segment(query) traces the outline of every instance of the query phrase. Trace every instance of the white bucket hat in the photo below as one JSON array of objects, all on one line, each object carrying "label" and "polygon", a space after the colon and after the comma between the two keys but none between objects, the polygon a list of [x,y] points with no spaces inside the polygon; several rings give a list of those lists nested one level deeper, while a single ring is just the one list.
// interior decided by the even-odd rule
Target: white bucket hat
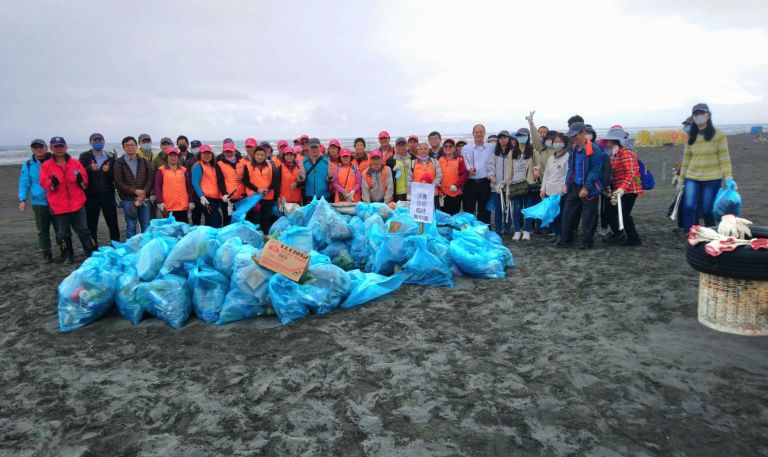
[{"label": "white bucket hat", "polygon": [[612,128],[603,136],[602,140],[611,140],[618,141],[622,146],[626,146],[628,137],[627,133],[624,129],[620,128]]}]

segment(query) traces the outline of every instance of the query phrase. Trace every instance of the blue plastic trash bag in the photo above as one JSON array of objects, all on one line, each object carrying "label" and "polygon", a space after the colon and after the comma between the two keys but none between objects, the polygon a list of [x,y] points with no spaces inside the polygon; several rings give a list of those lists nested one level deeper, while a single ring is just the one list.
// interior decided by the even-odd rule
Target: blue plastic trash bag
[{"label": "blue plastic trash bag", "polygon": [[277,239],[282,242],[303,252],[308,253],[313,250],[313,237],[309,227],[293,226],[280,233]]},{"label": "blue plastic trash bag", "polygon": [[110,246],[101,246],[93,254],[92,252],[91,258],[103,258],[107,263],[111,269],[121,270],[122,266],[121,262],[123,257],[117,251],[117,250]]},{"label": "blue plastic trash bag", "polygon": [[269,304],[268,287],[268,282],[273,273],[261,267],[253,260],[253,256],[259,257],[261,250],[249,245],[245,245],[237,252],[232,268],[230,282],[230,288],[225,298],[217,324],[222,324],[259,316],[272,314]]},{"label": "blue plastic trash bag", "polygon": [[280,234],[291,227],[292,225],[287,216],[283,216],[273,223],[268,233],[270,236],[276,233]]},{"label": "blue plastic trash bag", "polygon": [[439,234],[448,240],[450,240],[453,229],[452,227],[454,222],[452,216],[439,210],[435,212],[435,224]]},{"label": "blue plastic trash bag", "polygon": [[213,266],[216,270],[228,277],[230,276],[232,267],[236,253],[238,252],[243,245],[242,240],[238,237],[232,237],[222,244],[217,250],[214,256]]},{"label": "blue plastic trash bag", "polygon": [[383,233],[377,229],[373,230],[370,235],[373,245],[377,246],[371,268],[371,271],[381,274],[390,275],[393,273],[396,266],[402,266],[410,257],[412,253],[407,249],[406,244],[409,237],[418,235],[419,229],[417,223],[407,214],[398,214],[387,222]]},{"label": "blue plastic trash bag", "polygon": [[477,219],[474,215],[465,212],[461,212],[452,216],[453,221],[453,225],[461,228],[468,227],[473,227],[478,226],[487,225],[477,220]]},{"label": "blue plastic trash bag", "polygon": [[333,241],[344,241],[352,238],[352,234],[346,219],[333,209],[331,205],[322,198],[318,203],[307,225],[312,233],[316,247],[322,249]]},{"label": "blue plastic trash bag", "polygon": [[245,220],[247,213],[256,206],[263,197],[262,194],[255,193],[242,199],[235,204],[235,209],[231,217],[232,221],[236,222]]},{"label": "blue plastic trash bag", "polygon": [[120,258],[118,267],[119,272],[124,272],[130,270],[135,270],[136,261],[138,254],[136,253],[132,253],[124,255]]},{"label": "blue plastic trash bag", "polygon": [[545,198],[539,203],[531,207],[522,210],[522,214],[527,218],[541,220],[541,227],[548,227],[560,213],[560,206],[561,196],[559,193]]},{"label": "blue plastic trash bag", "polygon": [[195,315],[201,320],[206,323],[212,323],[217,321],[229,288],[229,278],[217,271],[205,266],[198,266],[191,270],[189,276],[188,284],[192,292],[192,304]]},{"label": "blue plastic trash bag", "polygon": [[737,184],[731,179],[726,182],[726,189],[719,189],[713,207],[713,214],[716,220],[716,223],[719,223],[723,215],[730,214],[736,216],[740,215],[742,203],[741,198],[737,191]]},{"label": "blue plastic trash bag", "polygon": [[319,200],[315,199],[314,198],[310,204],[300,207],[295,210],[288,216],[287,221],[292,225],[302,226],[306,226],[313,215],[316,208],[320,201],[324,201],[324,197]]},{"label": "blue plastic trash bag", "polygon": [[263,247],[263,233],[252,223],[246,220],[242,220],[218,229],[218,238],[221,244],[234,237],[239,237],[243,243],[259,248]]},{"label": "blue plastic trash bag", "polygon": [[310,251],[310,258],[308,266],[320,265],[324,264],[325,265],[331,265],[332,263],[329,257],[325,255],[321,254],[316,251]]},{"label": "blue plastic trash bag", "polygon": [[405,278],[401,273],[393,276],[385,276],[375,273],[365,273],[358,270],[347,272],[350,279],[351,287],[350,293],[345,301],[341,304],[341,308],[347,309],[355,307],[385,295],[395,290],[401,286]]},{"label": "blue plastic trash bag", "polygon": [[353,238],[350,252],[357,268],[368,271],[372,268],[373,258],[376,248],[372,243],[370,239],[370,235],[374,230],[378,233],[383,233],[385,230],[384,222],[380,216],[374,215],[363,221],[355,217],[351,219],[349,224],[353,231]]},{"label": "blue plastic trash bag", "polygon": [[136,295],[136,290],[141,281],[135,269],[128,269],[118,278],[115,296],[116,305],[121,316],[125,318],[135,325],[139,324],[144,314],[144,310]]},{"label": "blue plastic trash bag", "polygon": [[114,303],[114,298],[117,275],[110,268],[106,258],[88,258],[78,269],[74,271],[61,282],[58,288],[58,315],[61,332],[75,330],[100,318],[107,313]]},{"label": "blue plastic trash bag", "polygon": [[168,218],[162,219],[154,219],[150,221],[150,226],[147,230],[147,233],[154,236],[160,234],[176,238],[181,238],[192,229],[192,226],[185,223],[176,221],[172,214]]},{"label": "blue plastic trash bag", "polygon": [[136,297],[145,311],[162,320],[178,331],[189,318],[192,310],[190,293],[186,285],[185,279],[177,275],[167,275],[148,282],[141,282],[136,289]]},{"label": "blue plastic trash bag", "polygon": [[212,258],[219,246],[216,229],[208,226],[198,226],[177,242],[167,257],[160,272],[161,276],[174,272],[180,272],[185,263],[198,263],[199,260],[210,262]]},{"label": "blue plastic trash bag", "polygon": [[[454,287],[451,269],[443,257],[438,256],[435,252],[430,252],[427,246],[428,243],[432,244],[436,244],[434,238],[427,236],[414,236],[409,241],[409,246],[413,253],[411,259],[406,262],[401,273],[404,277],[405,284],[413,284],[431,286],[441,286]],[[443,246],[447,247],[448,243],[442,242]]]},{"label": "blue plastic trash bag", "polygon": [[385,221],[391,218],[394,214],[387,204],[378,202],[368,204],[360,201],[355,207],[355,215],[364,221],[368,218],[374,215],[378,215]]},{"label": "blue plastic trash bag", "polygon": [[355,268],[356,263],[351,254],[351,247],[348,242],[334,241],[325,248],[321,253],[328,256],[333,264],[344,270],[350,270]]},{"label": "blue plastic trash bag", "polygon": [[490,212],[497,212],[498,210],[497,204],[496,197],[498,194],[494,192],[493,191],[490,195],[489,199],[485,207],[486,210]]},{"label": "blue plastic trash bag", "polygon": [[124,242],[112,241],[112,245],[121,256],[137,252],[153,238],[147,233],[140,233],[128,239]]},{"label": "blue plastic trash bag", "polygon": [[322,299],[313,305],[307,304],[310,309],[317,314],[325,314],[338,307],[342,300],[344,300],[350,292],[350,279],[347,273],[336,265],[330,264],[313,264],[308,269],[310,279],[304,284],[309,284],[319,288],[324,291]]},{"label": "blue plastic trash bag", "polygon": [[151,281],[157,276],[161,269],[166,258],[176,243],[176,239],[164,235],[156,237],[148,243],[138,252],[136,260],[136,272],[143,281]]},{"label": "blue plastic trash bag", "polygon": [[283,324],[288,324],[296,320],[303,318],[309,314],[310,306],[316,307],[318,303],[322,302],[325,291],[317,287],[310,285],[301,285],[276,273],[268,282],[268,289],[271,302],[278,317]]},{"label": "blue plastic trash bag", "polygon": [[463,230],[461,231],[454,231],[453,238],[449,246],[449,252],[456,265],[464,274],[474,277],[492,279],[503,279],[505,275],[504,270],[515,265],[510,251],[506,247],[491,242],[478,233],[471,230]]}]

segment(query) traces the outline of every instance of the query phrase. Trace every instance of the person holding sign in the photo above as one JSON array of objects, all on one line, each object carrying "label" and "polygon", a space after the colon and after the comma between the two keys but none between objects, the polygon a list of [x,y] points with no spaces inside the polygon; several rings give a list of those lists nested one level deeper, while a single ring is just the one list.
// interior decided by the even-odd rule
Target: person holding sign
[{"label": "person holding sign", "polygon": [[252,223],[259,225],[264,234],[268,233],[272,223],[272,209],[275,202],[279,197],[281,172],[280,169],[275,167],[273,163],[266,160],[266,150],[259,145],[255,150],[253,159],[245,165],[243,172],[243,181],[246,187],[246,193],[249,195],[259,193],[263,195],[262,200],[247,214]]},{"label": "person holding sign", "polygon": [[443,177],[441,182],[440,191],[442,197],[443,203],[442,207],[443,211],[451,215],[458,213],[461,209],[461,198],[462,188],[467,179],[468,173],[466,164],[463,158],[457,154],[454,139],[448,138],[443,141],[443,148],[444,155],[438,160]]},{"label": "person holding sign", "polygon": [[336,169],[333,175],[332,189],[334,194],[334,202],[353,202],[358,203],[361,199],[361,184],[362,176],[358,168],[352,164],[351,155],[351,151],[347,148],[342,148],[340,152],[341,163]]},{"label": "person holding sign", "polygon": [[383,153],[379,150],[375,150],[370,153],[370,165],[368,169],[363,172],[362,187],[362,201],[366,203],[377,202],[390,203],[393,199],[393,182],[391,169],[383,165]]},{"label": "person holding sign", "polygon": [[411,173],[412,183],[422,183],[431,184],[434,188],[435,202],[437,207],[439,188],[442,181],[442,171],[439,164],[436,159],[430,157],[430,148],[428,144],[423,142],[418,145],[416,159],[411,163],[412,171]]}]

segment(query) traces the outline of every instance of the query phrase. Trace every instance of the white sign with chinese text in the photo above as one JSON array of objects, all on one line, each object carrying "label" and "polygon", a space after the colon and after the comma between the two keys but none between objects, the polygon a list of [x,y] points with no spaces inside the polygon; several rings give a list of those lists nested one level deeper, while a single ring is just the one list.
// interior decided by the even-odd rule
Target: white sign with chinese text
[{"label": "white sign with chinese text", "polygon": [[434,218],[435,204],[434,200],[435,194],[435,187],[433,184],[412,182],[411,187],[410,216],[417,222],[424,223],[432,223]]}]

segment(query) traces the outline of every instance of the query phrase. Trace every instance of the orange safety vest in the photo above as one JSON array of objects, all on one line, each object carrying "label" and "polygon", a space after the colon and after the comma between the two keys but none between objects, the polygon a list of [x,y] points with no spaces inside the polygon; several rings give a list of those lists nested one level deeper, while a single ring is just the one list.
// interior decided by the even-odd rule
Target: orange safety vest
[{"label": "orange safety vest", "polygon": [[282,160],[276,155],[271,158],[271,159],[275,166],[275,167],[279,167],[282,166]]},{"label": "orange safety vest", "polygon": [[221,163],[227,159],[223,159],[216,164],[221,170],[223,175],[227,194],[230,195],[230,199],[234,201],[240,200],[245,194],[245,186],[242,182],[243,170],[242,160],[238,160],[233,166],[231,163]]},{"label": "orange safety vest", "polygon": [[[338,167],[337,176],[338,182],[346,191],[350,191],[354,189],[356,181],[357,167],[351,165],[345,166],[339,163]],[[361,194],[358,190],[354,195],[353,201],[357,202],[361,201]],[[337,191],[335,194],[335,202],[340,202],[342,201]]]},{"label": "orange safety vest", "polygon": [[357,159],[352,159],[351,163],[352,163],[359,169],[361,173],[365,172],[369,167],[370,165],[368,160],[363,160],[361,161]]},{"label": "orange safety vest", "polygon": [[444,156],[439,159],[439,162],[442,173],[441,189],[444,194],[452,197],[456,197],[462,193],[462,189],[457,186],[457,192],[451,192],[450,189],[451,185],[455,185],[459,179],[459,169],[460,161],[464,161],[462,157],[455,157],[449,160]]},{"label": "orange safety vest", "polygon": [[175,170],[163,165],[159,170],[162,174],[163,184],[162,198],[168,212],[175,211],[186,211],[189,207],[189,199],[186,176],[186,169],[180,166]]},{"label": "orange safety vest", "polygon": [[294,166],[292,170],[284,165],[281,167],[281,188],[280,195],[285,198],[287,203],[302,203],[302,189],[298,187],[294,189],[290,188],[292,184],[298,181],[299,168],[298,165]]},{"label": "orange safety vest", "polygon": [[[372,176],[370,172],[371,171],[370,166],[363,175],[364,179],[365,179],[369,189],[371,188],[372,180]],[[384,167],[383,165],[380,174],[380,179],[382,184],[382,188],[386,190],[386,185]]]},{"label": "orange safety vest", "polygon": [[[432,177],[433,183],[436,178],[436,170],[433,159],[430,158],[425,164],[417,159],[417,160],[412,161],[412,182],[421,182],[422,177],[426,174],[430,175]],[[435,190],[435,194],[438,195],[438,189],[436,186]]]},{"label": "orange safety vest", "polygon": [[[269,192],[262,198],[265,200],[274,200],[274,189],[271,189],[273,178],[273,173],[274,165],[267,161],[265,166],[263,168],[259,168],[251,162],[247,162],[246,166],[248,170],[251,183],[259,189],[265,189],[270,188]],[[251,195],[255,193],[252,189],[248,188],[246,190],[247,195]]]},{"label": "orange safety vest", "polygon": [[210,198],[219,199],[223,198],[219,190],[216,171],[216,165],[207,166],[200,161],[198,161],[203,172],[200,184],[201,189],[205,197]]}]

